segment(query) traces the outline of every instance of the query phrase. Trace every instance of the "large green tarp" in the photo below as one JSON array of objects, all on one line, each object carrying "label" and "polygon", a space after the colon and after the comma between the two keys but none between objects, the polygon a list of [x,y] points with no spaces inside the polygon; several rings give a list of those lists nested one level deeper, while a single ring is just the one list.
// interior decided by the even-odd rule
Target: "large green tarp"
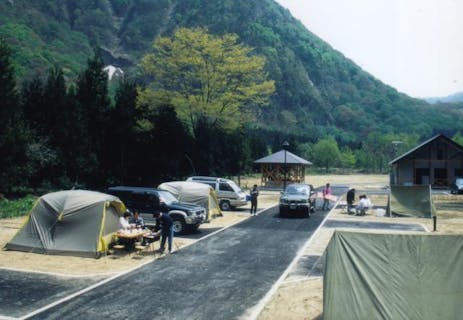
[{"label": "large green tarp", "polygon": [[391,189],[389,203],[389,207],[392,214],[403,216],[410,216],[430,218],[435,215],[435,208],[432,201],[432,195],[430,185],[415,185],[413,186],[391,186]]},{"label": "large green tarp", "polygon": [[323,320],[337,319],[414,319],[418,320],[429,319],[461,319],[463,312],[463,236],[447,235],[413,234],[402,235],[396,234],[376,234],[336,231],[327,248],[324,278],[324,303]]}]

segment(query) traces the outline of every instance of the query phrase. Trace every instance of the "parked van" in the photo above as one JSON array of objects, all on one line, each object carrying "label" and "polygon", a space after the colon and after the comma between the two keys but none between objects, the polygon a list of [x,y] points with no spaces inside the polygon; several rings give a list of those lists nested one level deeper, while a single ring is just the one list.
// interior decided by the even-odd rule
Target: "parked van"
[{"label": "parked van", "polygon": [[215,177],[199,176],[188,177],[187,181],[191,181],[198,182],[210,185],[216,192],[219,200],[219,205],[221,210],[225,211],[230,210],[236,207],[242,206],[247,204],[246,195],[245,193],[234,181],[227,179]]},{"label": "parked van", "polygon": [[152,216],[155,211],[167,212],[173,221],[174,234],[179,234],[196,230],[202,223],[206,221],[206,211],[204,207],[195,204],[180,202],[168,191],[152,188],[121,186],[107,188],[107,193],[119,197],[130,211],[138,211],[140,215],[143,219],[146,225],[151,227],[156,224],[156,219]]}]

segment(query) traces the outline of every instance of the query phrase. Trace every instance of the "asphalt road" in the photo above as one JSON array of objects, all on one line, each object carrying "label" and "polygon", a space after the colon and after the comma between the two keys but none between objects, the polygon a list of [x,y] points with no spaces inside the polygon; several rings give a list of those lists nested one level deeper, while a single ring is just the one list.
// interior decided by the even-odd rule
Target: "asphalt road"
[{"label": "asphalt road", "polygon": [[37,273],[31,273],[6,270],[0,270],[0,320],[3,316],[16,317],[20,317],[45,305],[60,299],[100,281],[103,279],[99,277],[87,278],[78,278],[62,277]]},{"label": "asphalt road", "polygon": [[282,219],[278,217],[278,208],[271,208],[258,215],[164,258],[152,262],[139,269],[133,274],[127,274],[68,301],[58,305],[34,316],[35,319],[169,319],[236,319],[258,303],[282,274],[294,258],[299,250],[311,236],[328,213],[319,211],[310,218],[302,218]]}]

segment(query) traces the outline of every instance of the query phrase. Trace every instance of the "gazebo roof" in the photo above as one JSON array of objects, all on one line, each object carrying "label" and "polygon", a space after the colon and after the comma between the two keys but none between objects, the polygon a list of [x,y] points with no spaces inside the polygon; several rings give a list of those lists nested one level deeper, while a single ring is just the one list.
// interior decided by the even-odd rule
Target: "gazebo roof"
[{"label": "gazebo roof", "polygon": [[264,157],[254,161],[254,163],[267,164],[285,164],[283,163],[290,164],[312,165],[312,163],[300,157],[299,157],[288,151],[286,151],[286,163],[285,160],[285,150],[281,150],[277,152],[268,156]]}]

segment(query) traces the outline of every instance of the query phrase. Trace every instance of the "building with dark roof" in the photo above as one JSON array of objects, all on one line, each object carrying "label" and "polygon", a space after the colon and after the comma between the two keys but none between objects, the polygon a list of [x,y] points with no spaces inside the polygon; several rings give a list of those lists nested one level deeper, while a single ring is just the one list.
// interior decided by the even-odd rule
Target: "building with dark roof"
[{"label": "building with dark roof", "polygon": [[390,162],[392,169],[390,180],[390,185],[430,185],[434,188],[444,188],[449,186],[455,177],[459,177],[463,176],[463,147],[444,135],[439,134],[424,142],[400,156]]}]

